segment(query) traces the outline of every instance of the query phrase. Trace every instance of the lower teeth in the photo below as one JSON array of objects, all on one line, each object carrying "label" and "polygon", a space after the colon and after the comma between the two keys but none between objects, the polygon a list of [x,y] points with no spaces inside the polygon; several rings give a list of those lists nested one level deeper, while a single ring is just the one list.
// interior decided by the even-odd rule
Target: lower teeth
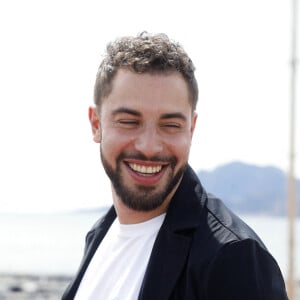
[{"label": "lower teeth", "polygon": [[139,175],[147,177],[150,176],[151,176],[155,174],[149,173],[143,173],[137,172]]}]

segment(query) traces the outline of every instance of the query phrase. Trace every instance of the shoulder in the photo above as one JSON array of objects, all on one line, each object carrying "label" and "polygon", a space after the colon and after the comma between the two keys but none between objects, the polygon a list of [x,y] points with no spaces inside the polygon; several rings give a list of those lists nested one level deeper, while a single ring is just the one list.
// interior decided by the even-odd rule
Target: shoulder
[{"label": "shoulder", "polygon": [[254,230],[239,217],[228,208],[224,204],[221,200],[210,194],[208,194],[208,199],[206,205],[207,213],[207,217],[206,221],[209,229],[214,232],[215,238],[220,239],[220,242],[224,242],[241,241],[246,239],[250,239],[256,241],[263,249],[265,246],[260,238]]},{"label": "shoulder", "polygon": [[284,282],[279,268],[276,262],[269,252],[255,240],[251,239],[245,239],[227,244],[223,246],[211,262],[209,266],[206,287],[206,291],[209,299],[236,299],[242,296],[244,300],[250,299],[265,300],[263,299],[282,300],[287,299]]},{"label": "shoulder", "polygon": [[267,299],[278,300],[287,300],[284,281],[279,267],[277,263],[257,234],[242,220],[224,205],[222,201],[210,194],[207,194],[207,200],[205,206],[205,211],[202,215],[203,221],[197,229],[193,247],[193,260],[196,267],[198,264],[197,259],[205,269],[205,282],[204,289],[207,294],[207,299],[213,300],[217,299],[228,300],[241,299],[246,300],[250,299],[263,300]]}]

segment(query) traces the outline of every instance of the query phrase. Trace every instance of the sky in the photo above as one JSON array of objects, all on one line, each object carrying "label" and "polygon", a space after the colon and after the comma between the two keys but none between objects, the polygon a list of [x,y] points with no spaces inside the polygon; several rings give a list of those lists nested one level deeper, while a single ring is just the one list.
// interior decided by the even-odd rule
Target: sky
[{"label": "sky", "polygon": [[[140,1],[136,0],[120,1],[79,1],[73,0],[29,1],[0,1],[0,35],[1,39],[0,56],[0,135],[1,139],[0,158],[0,211],[30,212],[70,210],[111,204],[110,184],[103,171],[99,157],[99,146],[93,142],[87,115],[88,107],[93,104],[93,88],[96,72],[107,43],[117,37],[136,34],[143,31],[154,32],[163,32],[182,44],[196,66],[196,76],[199,84],[198,121],[190,156],[190,163],[195,170],[210,170],[232,161],[237,161],[264,166],[275,166],[287,173],[289,150],[290,69],[291,51],[291,1],[281,0],[256,0],[248,1],[234,0]],[[300,178],[299,146],[300,141],[296,129],[296,175]],[[300,103],[295,112],[298,119]],[[297,91],[300,82],[297,77]]]}]

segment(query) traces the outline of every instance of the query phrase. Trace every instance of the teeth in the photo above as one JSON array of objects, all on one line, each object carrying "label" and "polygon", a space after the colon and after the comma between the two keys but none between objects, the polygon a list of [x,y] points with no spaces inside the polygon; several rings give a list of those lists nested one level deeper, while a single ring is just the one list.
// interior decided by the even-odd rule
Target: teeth
[{"label": "teeth", "polygon": [[161,171],[162,167],[161,165],[153,166],[148,166],[140,165],[133,163],[129,163],[130,168],[135,171],[140,173],[147,174],[153,174],[157,173]]}]

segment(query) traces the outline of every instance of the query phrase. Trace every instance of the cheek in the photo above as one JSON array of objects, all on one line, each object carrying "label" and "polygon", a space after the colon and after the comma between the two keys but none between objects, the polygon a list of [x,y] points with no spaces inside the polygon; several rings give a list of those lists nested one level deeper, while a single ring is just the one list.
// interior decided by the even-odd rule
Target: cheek
[{"label": "cheek", "polygon": [[182,138],[174,138],[172,139],[172,143],[169,144],[169,149],[172,154],[177,157],[178,161],[187,161],[188,159],[191,143],[191,139],[189,138],[184,137]]},{"label": "cheek", "polygon": [[105,155],[109,157],[115,158],[123,151],[128,148],[131,143],[132,139],[133,138],[130,138],[124,134],[120,134],[114,130],[105,130],[105,128],[102,132],[102,142],[101,140],[102,150],[103,150]]}]

